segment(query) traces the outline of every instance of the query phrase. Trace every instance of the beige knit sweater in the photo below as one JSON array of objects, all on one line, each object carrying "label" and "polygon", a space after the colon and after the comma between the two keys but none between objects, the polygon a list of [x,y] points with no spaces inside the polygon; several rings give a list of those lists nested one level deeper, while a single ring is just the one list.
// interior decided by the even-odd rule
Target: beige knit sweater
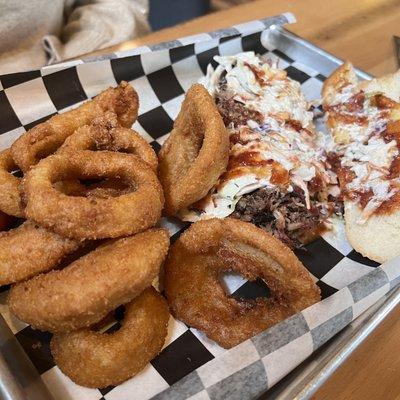
[{"label": "beige knit sweater", "polygon": [[125,40],[148,33],[149,28],[147,22],[148,0],[0,0],[0,74],[22,71],[42,66],[46,64],[77,56],[101,48],[113,45]]}]

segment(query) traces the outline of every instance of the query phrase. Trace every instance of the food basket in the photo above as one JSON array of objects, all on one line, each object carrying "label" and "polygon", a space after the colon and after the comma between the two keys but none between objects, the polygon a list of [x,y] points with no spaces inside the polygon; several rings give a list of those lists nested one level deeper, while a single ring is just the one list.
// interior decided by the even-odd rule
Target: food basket
[{"label": "food basket", "polygon": [[[1,292],[0,347],[0,397],[16,399],[98,400],[155,399],[190,399],[194,400],[253,399],[268,394],[267,398],[308,398],[319,386],[400,300],[400,291],[395,287],[400,281],[400,259],[394,259],[382,266],[363,257],[351,248],[345,239],[342,221],[336,221],[333,229],[297,253],[321,289],[322,301],[229,350],[223,349],[200,332],[171,317],[167,339],[162,352],[138,375],[118,386],[99,390],[80,387],[64,376],[54,363],[49,350],[50,334],[38,331],[17,320],[9,313],[6,303],[8,287],[3,287]],[[319,99],[323,80],[341,63],[339,59],[285,30],[283,26],[296,20],[290,13],[249,22],[213,32],[193,36],[96,59],[74,61],[31,71],[0,76],[0,149],[7,148],[22,133],[55,114],[64,112],[123,80],[129,81],[138,92],[140,100],[139,118],[133,127],[158,151],[170,131],[185,93],[192,84],[205,74],[207,66],[215,55],[228,55],[250,50],[279,59],[279,65],[292,78],[299,81],[308,100]],[[237,275],[225,276],[229,291],[238,296],[250,297],[268,293],[261,282],[249,283]],[[187,225],[176,220],[164,218],[161,223],[169,231],[173,242]],[[370,79],[367,74],[358,70],[359,78]],[[324,129],[322,120],[316,120],[318,128]]]}]

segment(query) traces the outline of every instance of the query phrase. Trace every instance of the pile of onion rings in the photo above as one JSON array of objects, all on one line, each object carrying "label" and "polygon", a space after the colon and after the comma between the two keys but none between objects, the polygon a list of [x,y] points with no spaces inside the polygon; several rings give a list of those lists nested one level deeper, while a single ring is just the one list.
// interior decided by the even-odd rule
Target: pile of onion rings
[{"label": "pile of onion rings", "polygon": [[[11,215],[27,219],[16,228],[0,233],[0,285],[12,284],[8,300],[10,310],[19,318],[36,328],[56,333],[51,346],[56,360],[64,372],[77,382],[88,386],[101,387],[120,383],[137,373],[160,352],[166,338],[169,315],[167,303],[151,286],[158,278],[160,267],[168,252],[169,240],[167,232],[162,229],[151,229],[160,219],[164,201],[162,188],[156,175],[158,160],[153,148],[141,137],[129,128],[137,117],[138,99],[135,90],[125,82],[116,87],[106,90],[94,99],[71,111],[54,117],[30,130],[16,141],[11,148],[0,153],[0,190],[3,195],[0,200],[0,213],[2,228],[11,225]],[[122,328],[112,336],[96,332],[96,325],[121,305],[126,305],[126,314]],[[69,364],[84,354],[84,361],[78,361],[82,368],[68,368]],[[87,353],[70,353],[71,342],[76,350],[86,347]],[[24,173],[22,178],[13,175],[19,168]],[[93,242],[104,238],[115,238],[107,242]],[[98,358],[94,357],[94,347]]]},{"label": "pile of onion rings", "polygon": [[[225,348],[232,347],[320,300],[320,290],[312,280],[307,270],[288,247],[273,236],[249,223],[229,218],[224,220],[216,219],[207,220],[195,223],[181,235],[171,248],[165,267],[165,293],[173,315],[184,322],[203,331],[212,339]],[[271,292],[271,297],[239,301],[226,294],[219,280],[222,274],[229,271],[237,272],[250,280],[260,278],[267,284]]]},{"label": "pile of onion rings", "polygon": [[[167,214],[172,215],[205,196],[225,169],[228,161],[229,139],[222,120],[211,97],[201,85],[195,85],[188,91],[170,137],[164,143],[158,159],[150,145],[129,127],[137,117],[138,101],[136,91],[125,82],[116,88],[111,88],[74,110],[52,118],[29,131],[14,143],[11,148],[0,153],[0,188],[6,195],[0,202],[0,222],[4,211],[4,226],[9,224],[8,215],[27,218],[18,228],[0,233],[0,284],[12,284],[8,301],[11,312],[35,328],[52,332],[51,351],[60,369],[76,383],[90,387],[116,385],[135,375],[161,351],[166,337],[169,317],[168,304],[151,284],[159,278],[160,268],[166,258],[164,286],[170,309],[177,318],[201,330],[222,346],[231,347],[318,301],[321,293],[301,263],[289,249],[274,237],[250,224],[232,219],[203,221],[194,224],[170,247],[166,230],[155,228],[164,207]],[[219,281],[221,274],[234,270],[250,280],[263,279],[271,290],[271,297],[252,300],[237,300],[226,294]],[[126,307],[121,329],[109,335],[98,330],[120,304]],[[96,248],[77,258],[75,251],[85,249],[85,244]],[[22,180],[12,174],[19,168],[24,174]],[[112,239],[98,243],[97,239]]]}]

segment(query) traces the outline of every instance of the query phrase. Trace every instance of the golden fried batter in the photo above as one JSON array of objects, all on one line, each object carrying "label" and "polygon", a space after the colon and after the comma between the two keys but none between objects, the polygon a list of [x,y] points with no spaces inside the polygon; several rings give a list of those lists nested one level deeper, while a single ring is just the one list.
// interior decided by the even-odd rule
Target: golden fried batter
[{"label": "golden fried batter", "polygon": [[12,284],[27,279],[40,273],[48,271],[56,267],[64,257],[78,249],[81,243],[78,241],[65,238],[27,221],[19,227],[9,231],[0,233],[0,285]]},{"label": "golden fried batter", "polygon": [[89,326],[99,321],[118,306],[129,302],[150,285],[159,272],[160,266],[166,256],[169,246],[169,238],[167,232],[161,229],[153,229],[137,235],[109,242],[80,258],[62,270],[49,272],[35,277],[28,281],[17,284],[10,289],[9,300],[10,310],[20,319],[39,329],[54,332],[65,332]]},{"label": "golden fried batter", "polygon": [[119,124],[124,127],[130,128],[137,117],[139,104],[138,96],[135,90],[126,82],[122,82],[115,88],[110,88],[104,91],[93,99],[70,111],[60,114],[54,116],[48,120],[34,127],[20,137],[11,147],[12,155],[15,162],[20,168],[24,172],[28,170],[30,166],[35,165],[41,159],[56,151],[62,145],[66,138],[72,134],[78,128],[88,124],[97,117],[101,116],[108,111],[112,111],[117,115]]},{"label": "golden fried batter", "polygon": [[130,378],[142,370],[148,362],[158,355],[164,343],[167,332],[167,328],[169,317],[168,307],[164,299],[153,287],[147,289],[126,306],[125,316],[122,322],[122,327],[116,332],[111,334],[95,332],[89,329],[84,329],[64,334],[54,335],[51,341],[51,352],[59,368],[76,383],[87,387],[102,388],[111,385],[116,385]]},{"label": "golden fried batter", "polygon": [[116,114],[112,112],[108,112],[104,116],[94,119],[90,125],[86,125],[76,130],[72,135],[68,137],[57,153],[74,152],[81,150],[106,150],[131,154],[135,155],[147,163],[153,170],[157,170],[158,159],[152,147],[147,143],[145,139],[136,132],[130,129],[119,126],[118,120]]},{"label": "golden fried batter", "polygon": [[23,217],[23,210],[21,202],[21,198],[19,189],[20,187],[20,179],[13,175],[11,172],[18,169],[12,158],[10,149],[7,149],[0,152],[0,211],[12,216],[19,217]]},{"label": "golden fried batter", "polygon": [[[27,173],[23,181],[24,195],[26,199],[26,213],[27,217],[48,228],[64,236],[80,239],[90,239],[111,238],[133,234],[146,229],[155,225],[160,218],[164,200],[161,186],[154,171],[145,163],[134,155],[104,151],[97,152],[86,150],[75,153],[56,154],[48,157],[39,163]],[[119,179],[132,189],[129,193],[114,197],[97,199],[78,196],[69,196],[59,191],[53,187],[53,183],[67,178],[71,180],[76,179]]]},{"label": "golden fried batter", "polygon": [[[270,234],[249,223],[229,218],[224,220],[214,219],[197,222],[184,232],[171,248],[165,267],[165,292],[172,314],[186,323],[205,332],[209,337],[225,348],[234,346],[320,300],[320,290],[313,282],[308,272],[289,248]],[[251,301],[239,301],[227,295],[219,281],[220,276],[226,271],[236,271],[251,281],[260,278],[265,281],[271,292],[272,298],[261,298]]]},{"label": "golden fried batter", "polygon": [[227,166],[229,153],[229,138],[222,119],[212,98],[204,87],[198,83],[191,87],[187,93],[180,112],[174,124],[174,128],[170,135],[161,148],[159,155],[159,177],[164,189],[167,214],[171,215],[203,198],[217,181],[219,177],[225,170]]}]

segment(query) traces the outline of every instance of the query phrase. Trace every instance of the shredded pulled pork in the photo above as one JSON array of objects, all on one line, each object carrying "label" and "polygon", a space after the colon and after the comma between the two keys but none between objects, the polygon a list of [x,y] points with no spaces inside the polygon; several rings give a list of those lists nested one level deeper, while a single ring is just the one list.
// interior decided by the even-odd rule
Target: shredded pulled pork
[{"label": "shredded pulled pork", "polygon": [[205,198],[201,200],[182,213],[182,219],[193,222],[201,219],[235,217],[252,223],[268,231],[293,248],[298,248],[321,233],[327,226],[326,221],[335,209],[333,203],[338,195],[337,176],[327,168],[327,153],[322,147],[325,140],[322,134],[316,131],[313,124],[313,114],[309,109],[309,105],[301,90],[300,84],[289,77],[285,71],[279,69],[276,61],[267,61],[251,52],[244,52],[235,56],[215,57],[216,68],[209,64],[206,76],[200,80],[213,97],[229,133],[231,144],[227,169]]},{"label": "shredded pulled pork", "polygon": [[311,200],[311,207],[307,210],[303,191],[296,187],[293,191],[285,194],[277,188],[262,188],[243,196],[236,205],[235,210],[231,216],[253,224],[271,233],[291,248],[301,248],[304,241],[304,233],[309,232],[315,232],[322,228],[321,224],[328,219],[332,212],[333,204],[321,203],[315,200]]},{"label": "shredded pulled pork", "polygon": [[263,121],[263,117],[261,113],[255,110],[248,109],[243,103],[234,100],[233,96],[229,95],[229,92],[223,91],[221,90],[216,96],[215,100],[219,111],[223,119],[225,126],[233,125],[235,127],[246,125],[248,120],[252,120],[261,125]]}]

